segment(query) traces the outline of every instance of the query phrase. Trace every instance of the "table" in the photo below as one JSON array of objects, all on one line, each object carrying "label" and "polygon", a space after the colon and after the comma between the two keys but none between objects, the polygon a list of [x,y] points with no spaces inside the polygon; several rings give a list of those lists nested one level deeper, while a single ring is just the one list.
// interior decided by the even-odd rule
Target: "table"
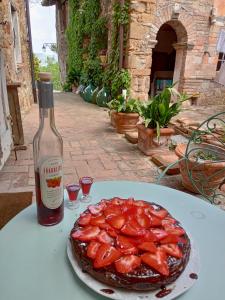
[{"label": "table", "polygon": [[[87,287],[77,278],[68,260],[66,252],[66,245],[69,233],[78,214],[86,208],[87,204],[82,203],[79,209],[74,211],[65,208],[65,216],[63,222],[53,227],[44,227],[37,224],[36,217],[36,208],[34,204],[16,216],[0,233],[0,299],[5,300],[71,300],[75,299],[86,300],[93,299],[102,300],[106,298],[98,295]],[[198,245],[201,259],[201,270],[197,282],[189,291],[178,298],[180,300],[221,300],[225,298],[225,212],[200,199],[185,193],[162,186],[146,183],[122,181],[97,182],[92,187],[93,204],[101,199],[115,196],[128,197],[132,196],[137,199],[154,201],[164,206],[176,218],[182,221],[183,226],[191,235]]]}]

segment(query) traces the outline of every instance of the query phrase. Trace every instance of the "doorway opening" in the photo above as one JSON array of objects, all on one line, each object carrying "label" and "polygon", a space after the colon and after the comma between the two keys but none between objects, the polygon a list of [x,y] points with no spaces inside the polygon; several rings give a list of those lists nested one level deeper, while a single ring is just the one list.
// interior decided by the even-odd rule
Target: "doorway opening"
[{"label": "doorway opening", "polygon": [[173,81],[174,73],[176,58],[176,51],[173,45],[177,43],[178,38],[175,30],[170,25],[166,23],[166,24],[162,25],[158,32],[157,37],[158,42],[152,53],[152,64],[150,80],[150,89],[149,93],[151,97],[157,94],[164,89],[167,85],[172,85]]}]

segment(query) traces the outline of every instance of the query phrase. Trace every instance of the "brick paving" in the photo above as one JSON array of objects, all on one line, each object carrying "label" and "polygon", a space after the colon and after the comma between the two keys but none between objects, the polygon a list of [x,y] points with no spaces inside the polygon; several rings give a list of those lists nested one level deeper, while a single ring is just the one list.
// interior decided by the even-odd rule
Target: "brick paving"
[{"label": "brick paving", "polygon": [[[123,135],[117,134],[110,124],[107,110],[98,106],[84,102],[80,97],[71,93],[55,93],[55,111],[56,125],[63,138],[64,144],[64,180],[65,184],[74,182],[78,182],[79,178],[85,175],[93,176],[95,181],[104,180],[129,180],[149,182],[155,182],[158,175],[158,169],[149,159],[138,150],[136,145],[131,144],[125,139]],[[24,116],[23,123],[26,144],[28,147],[27,151],[22,150],[17,152],[18,159],[16,162],[14,153],[13,152],[4,167],[0,172],[0,192],[11,192],[34,191],[34,176],[32,152],[32,139],[38,127],[39,118],[38,106],[34,104],[30,112]],[[191,110],[186,110],[179,115],[179,117],[183,116],[203,120],[209,115],[223,110],[223,107],[211,107],[209,108],[197,107]],[[183,191],[179,175],[166,177],[162,183]]]}]

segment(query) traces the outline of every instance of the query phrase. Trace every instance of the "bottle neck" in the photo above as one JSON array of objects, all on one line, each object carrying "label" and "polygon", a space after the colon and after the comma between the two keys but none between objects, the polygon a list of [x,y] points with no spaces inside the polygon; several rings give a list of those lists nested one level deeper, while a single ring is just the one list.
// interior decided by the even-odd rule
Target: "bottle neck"
[{"label": "bottle neck", "polygon": [[54,107],[48,108],[43,108],[39,107],[40,123],[40,127],[48,127],[55,128],[54,110]]}]

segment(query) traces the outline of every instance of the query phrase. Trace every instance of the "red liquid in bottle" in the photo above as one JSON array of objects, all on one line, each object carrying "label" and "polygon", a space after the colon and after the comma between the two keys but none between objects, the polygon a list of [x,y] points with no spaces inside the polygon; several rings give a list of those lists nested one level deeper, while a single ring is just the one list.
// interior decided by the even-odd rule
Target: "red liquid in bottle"
[{"label": "red liquid in bottle", "polygon": [[80,186],[76,184],[70,184],[72,185],[67,185],[66,187],[68,194],[70,202],[71,201],[76,201],[77,199],[80,188]]},{"label": "red liquid in bottle", "polygon": [[89,195],[91,187],[93,182],[93,178],[89,177],[84,177],[80,179],[80,183],[83,195]]},{"label": "red liquid in bottle", "polygon": [[39,172],[35,172],[36,193],[37,211],[37,213],[38,223],[45,226],[49,226],[54,225],[58,223],[63,219],[64,213],[64,201],[58,208],[54,209],[50,209],[46,207],[43,203],[42,199],[41,194],[40,177]]}]

